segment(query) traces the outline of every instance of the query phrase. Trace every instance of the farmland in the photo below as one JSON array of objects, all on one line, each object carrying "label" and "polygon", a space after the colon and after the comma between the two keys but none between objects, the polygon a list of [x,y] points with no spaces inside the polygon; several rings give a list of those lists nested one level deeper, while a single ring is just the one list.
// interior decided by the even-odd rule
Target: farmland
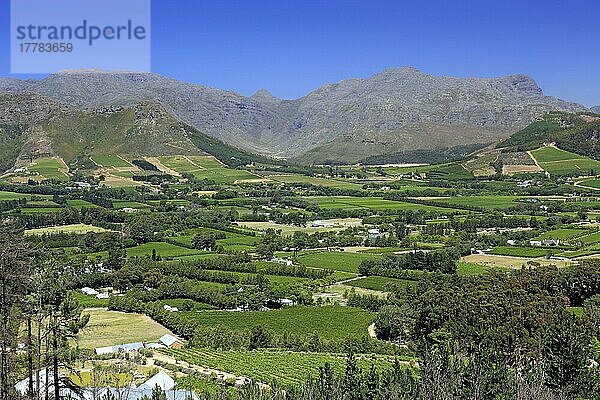
[{"label": "farmland", "polygon": [[301,175],[266,175],[269,179],[277,182],[288,183],[295,183],[317,185],[328,187],[332,187],[344,189],[360,189],[361,185],[354,183],[342,180],[327,179],[318,177],[309,177]]},{"label": "farmland", "polygon": [[32,229],[25,232],[26,235],[37,235],[59,233],[57,232],[68,233],[82,234],[91,233],[101,233],[109,231],[103,228],[84,224],[74,224],[72,225],[66,225],[43,228]]},{"label": "farmland", "polygon": [[387,200],[379,198],[341,197],[329,197],[318,197],[306,198],[306,200],[317,205],[322,208],[327,209],[369,209],[378,211],[385,210],[426,210],[442,212],[448,212],[448,210],[440,207],[431,206],[412,203]]},{"label": "farmland", "polygon": [[373,322],[374,314],[358,309],[335,306],[327,307],[288,307],[280,310],[249,313],[239,313],[223,311],[204,311],[186,315],[194,319],[199,326],[213,327],[222,325],[234,330],[249,330],[253,327],[259,325],[272,331],[281,333],[285,332],[296,334],[318,332],[325,339],[337,340],[349,337],[362,337],[367,335],[367,327]]},{"label": "farmland", "polygon": [[[310,376],[317,376],[321,367],[326,363],[330,364],[334,370],[341,374],[346,366],[344,356],[319,353],[303,353],[268,351],[249,352],[204,350],[187,350],[167,351],[166,354],[191,364],[203,366],[233,373],[239,376],[247,376],[257,381],[271,383],[275,382],[284,386],[295,384],[303,381]],[[367,371],[373,362],[379,370],[384,370],[391,368],[391,360],[365,358],[359,358],[358,367],[363,371]]]},{"label": "farmland", "polygon": [[506,256],[521,257],[530,257],[534,258],[541,257],[545,256],[548,252],[548,250],[543,248],[525,247],[503,246],[498,246],[493,249],[490,253],[496,255]]},{"label": "farmland", "polygon": [[[579,181],[563,176],[500,175],[486,169],[497,160],[523,156],[491,154],[457,163],[408,167],[312,167],[276,166],[196,155],[136,156],[95,154],[80,161],[89,169],[70,171],[75,183],[25,171],[34,180],[19,186],[8,178],[0,187],[0,210],[7,220],[18,222],[16,237],[40,259],[52,281],[36,287],[33,297],[50,286],[63,294],[56,297],[62,307],[81,306],[92,318],[69,343],[85,350],[137,341],[152,343],[167,332],[181,338],[184,349],[147,349],[115,358],[129,359],[123,377],[145,375],[151,367],[174,372],[181,386],[215,394],[224,388],[232,396],[241,391],[232,382],[243,375],[262,385],[276,383],[288,389],[301,384],[310,376],[319,377],[327,362],[340,377],[353,367],[353,353],[362,376],[388,371],[396,359],[418,377],[421,373],[420,344],[425,338],[472,349],[481,344],[476,338],[500,338],[521,322],[511,310],[534,310],[517,332],[531,330],[532,337],[545,337],[548,323],[560,320],[560,311],[575,310],[586,316],[585,302],[600,254],[600,200],[595,191]],[[555,149],[533,151],[543,165],[589,161]],[[90,364],[111,368],[117,361],[86,352],[80,371],[86,381]],[[498,343],[501,352],[516,357],[502,339]],[[45,313],[46,325],[54,317]],[[526,349],[533,355],[540,347]],[[36,279],[26,284],[40,285]]]},{"label": "farmland", "polygon": [[89,309],[84,312],[90,316],[90,322],[82,332],[77,336],[77,342],[80,347],[86,349],[93,349],[97,347],[109,346],[127,343],[146,341],[155,341],[163,335],[169,333],[169,331],[149,318],[142,315],[122,313],[100,309]]},{"label": "farmland", "polygon": [[116,155],[106,155],[102,156],[95,156],[91,157],[92,161],[99,166],[103,167],[124,168],[133,168],[133,165],[128,162],[124,159]]},{"label": "farmland", "polygon": [[166,167],[175,171],[180,174],[190,174],[196,179],[200,180],[204,179],[213,180],[219,183],[232,183],[239,181],[259,179],[259,177],[245,170],[227,168],[215,158],[211,156],[173,156],[169,157],[158,157],[159,161]]},{"label": "farmland", "polygon": [[540,148],[531,152],[532,155],[544,170],[551,174],[560,175],[588,175],[590,171],[596,171],[600,170],[600,161],[595,160],[549,146],[549,147]]},{"label": "farmland", "polygon": [[142,245],[126,249],[128,257],[139,257],[150,256],[155,251],[156,256],[164,258],[189,256],[201,254],[201,251],[186,248],[168,243],[160,242],[149,242]]},{"label": "farmland", "polygon": [[487,209],[505,209],[518,206],[516,205],[520,204],[516,202],[521,198],[517,196],[471,196],[467,197],[459,197],[435,199],[432,201],[451,205],[459,208],[463,206],[476,207]]},{"label": "farmland", "polygon": [[354,273],[358,273],[358,267],[363,260],[368,259],[374,259],[379,258],[377,255],[365,253],[328,252],[307,252],[301,253],[296,257],[299,264],[309,267],[318,268],[325,268],[332,269],[336,271],[341,271]]},{"label": "farmland", "polygon": [[67,172],[69,171],[63,160],[58,158],[43,158],[34,161],[31,165],[27,167],[28,171],[32,173],[37,174],[47,179],[53,180],[65,181],[69,180]]}]

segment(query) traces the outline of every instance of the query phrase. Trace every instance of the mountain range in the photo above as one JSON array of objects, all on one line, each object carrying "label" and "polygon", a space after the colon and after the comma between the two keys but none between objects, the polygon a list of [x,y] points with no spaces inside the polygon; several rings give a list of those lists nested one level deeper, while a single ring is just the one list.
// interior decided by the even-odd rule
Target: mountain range
[{"label": "mountain range", "polygon": [[[134,129],[134,136],[123,133],[121,142],[124,148],[165,154],[179,146],[186,151],[191,150],[189,132],[164,128],[173,124],[195,130],[193,135],[205,135],[249,152],[275,157],[281,157],[304,163],[320,163],[326,161],[355,162],[371,156],[394,154],[414,159],[414,155],[434,151],[446,151],[460,146],[486,145],[506,138],[548,111],[589,112],[585,106],[545,96],[535,81],[526,75],[513,75],[496,78],[460,78],[429,75],[410,67],[385,70],[368,78],[347,80],[323,86],[298,99],[292,100],[279,99],[263,89],[248,97],[232,92],[179,81],[150,73],[87,70],[63,71],[39,80],[19,80],[0,77],[0,92],[11,93],[0,97],[0,121],[6,124],[28,117],[9,114],[4,105],[16,101],[10,99],[17,94],[31,93],[25,106],[21,97],[20,103],[31,119],[46,112],[55,117],[61,113],[73,116],[79,112],[94,115],[110,112],[145,116],[128,127]],[[101,132],[107,136],[110,130],[98,128],[96,119],[78,116],[69,120],[89,124],[83,131],[95,131],[95,146],[108,146],[109,139],[98,140]],[[149,107],[162,117],[173,116],[166,125],[146,121]],[[58,147],[46,134],[34,140],[38,145],[45,141],[48,148]],[[79,151],[91,151],[76,146]],[[80,140],[91,139],[83,135]]]}]

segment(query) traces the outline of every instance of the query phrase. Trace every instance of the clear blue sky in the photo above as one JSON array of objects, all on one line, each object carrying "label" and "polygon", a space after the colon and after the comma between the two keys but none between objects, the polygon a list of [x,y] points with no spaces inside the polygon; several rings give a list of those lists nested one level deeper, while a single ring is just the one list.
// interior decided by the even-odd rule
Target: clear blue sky
[{"label": "clear blue sky", "polygon": [[[472,0],[434,1],[274,0],[152,0],[152,71],[174,78],[230,90],[249,96],[259,88],[266,88],[279,97],[296,99],[323,84],[351,77],[367,77],[387,67],[411,65],[428,73],[442,75],[488,77],[514,73],[525,73],[534,77],[547,94],[589,105],[600,104],[600,0]],[[9,17],[8,0],[0,0],[0,76],[9,76]]]}]

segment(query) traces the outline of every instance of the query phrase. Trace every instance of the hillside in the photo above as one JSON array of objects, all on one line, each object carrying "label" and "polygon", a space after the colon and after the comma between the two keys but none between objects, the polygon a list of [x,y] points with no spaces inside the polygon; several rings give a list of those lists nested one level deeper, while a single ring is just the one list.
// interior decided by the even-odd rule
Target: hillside
[{"label": "hillside", "polygon": [[368,78],[350,79],[323,86],[301,98],[293,100],[278,99],[263,89],[248,98],[232,92],[182,82],[148,73],[114,72],[90,70],[60,72],[39,81],[0,80],[0,91],[32,91],[81,109],[109,106],[133,106],[144,101],[158,101],[178,118],[211,137],[255,153],[294,158],[301,162],[318,163],[328,159],[349,162],[354,162],[371,156],[394,153],[408,153],[420,150],[444,150],[457,146],[476,144],[484,145],[508,137],[510,133],[523,128],[537,116],[551,110],[587,111],[585,107],[544,95],[533,79],[522,74],[495,78],[459,78],[429,75],[415,69],[406,67],[385,70]]},{"label": "hillside", "polygon": [[552,112],[544,115],[530,125],[516,133],[508,139],[498,144],[497,148],[508,147],[518,150],[531,150],[541,146],[545,143],[554,143],[560,148],[575,153],[593,158],[600,159],[600,118],[591,114],[582,113],[578,114],[556,112]]},{"label": "hillside", "polygon": [[91,110],[83,110],[66,106],[36,94],[13,94],[5,93],[0,95],[0,152],[1,158],[0,171],[5,171],[15,166],[27,165],[33,160],[42,158],[58,156],[68,164],[75,164],[83,157],[98,155],[125,154],[136,156],[161,156],[183,154],[191,155],[212,154],[227,164],[238,165],[262,159],[232,147],[205,135],[174,117],[159,104],[152,101],[146,101],[130,107],[116,106],[99,108]]}]

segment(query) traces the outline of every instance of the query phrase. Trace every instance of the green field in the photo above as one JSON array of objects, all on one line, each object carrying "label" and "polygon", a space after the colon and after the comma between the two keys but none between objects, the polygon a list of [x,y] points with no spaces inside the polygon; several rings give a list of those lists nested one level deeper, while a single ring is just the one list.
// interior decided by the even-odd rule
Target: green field
[{"label": "green field", "polygon": [[471,276],[480,275],[485,273],[491,270],[490,267],[479,264],[468,262],[461,261],[457,263],[457,274],[464,276]]},{"label": "green field", "polygon": [[261,178],[245,170],[228,168],[212,156],[169,156],[167,157],[159,157],[160,162],[167,167],[181,174],[190,174],[196,179],[201,180],[205,179],[212,180],[218,183],[233,183],[239,180],[248,180],[259,179]]},{"label": "green field", "polygon": [[592,244],[599,243],[600,241],[600,232],[594,232],[594,233],[584,236],[578,237],[578,241],[580,241],[585,244]]},{"label": "green field", "polygon": [[579,185],[582,186],[590,188],[599,189],[600,189],[600,179],[588,179],[578,182]]},{"label": "green field", "polygon": [[201,233],[222,233],[226,235],[226,239],[218,239],[216,244],[222,245],[225,250],[246,251],[252,251],[260,241],[260,236],[251,236],[235,233],[215,230],[208,228],[198,228],[194,229],[190,229],[183,232],[179,235],[169,239],[185,246],[192,246],[192,242],[195,235]]},{"label": "green field", "polygon": [[356,308],[336,306],[317,307],[313,306],[294,306],[292,307],[285,307],[280,310],[268,311],[239,312],[217,311],[210,311],[183,313],[194,321],[197,326],[211,327],[222,325],[234,330],[240,330],[245,331],[259,325],[266,329],[281,333],[286,332],[295,334],[308,335],[316,331],[321,337],[332,340],[339,340],[349,337],[363,337],[367,335],[367,329],[374,319],[376,314]]},{"label": "green field", "polygon": [[90,157],[94,163],[100,166],[104,167],[127,168],[133,168],[133,165],[126,161],[116,155],[99,155]]},{"label": "green field", "polygon": [[32,173],[36,173],[43,177],[47,179],[53,179],[61,181],[68,181],[69,177],[66,172],[67,168],[62,159],[54,158],[44,158],[35,160],[33,164],[26,168]]},{"label": "green field", "polygon": [[414,285],[417,283],[413,281],[391,278],[376,276],[369,276],[363,279],[359,279],[352,281],[346,282],[345,285],[361,288],[378,291],[386,291],[389,284],[390,285],[397,285],[403,287]]},{"label": "green field", "polygon": [[332,179],[315,177],[302,175],[291,174],[289,175],[269,175],[268,178],[275,181],[285,183],[305,183],[314,185],[330,187],[334,187],[342,189],[361,189],[362,185],[343,180]]},{"label": "green field", "polygon": [[542,257],[547,255],[548,250],[544,248],[527,247],[509,246],[496,246],[489,254],[500,255],[518,257],[535,257],[533,258]]},{"label": "green field", "polygon": [[541,240],[552,239],[564,241],[572,241],[580,237],[588,235],[592,233],[592,231],[588,229],[568,228],[562,228],[543,233],[533,240]]},{"label": "green field", "polygon": [[114,210],[115,209],[130,208],[142,210],[151,208],[152,207],[146,204],[134,201],[114,200],[112,200]]},{"label": "green field", "polygon": [[43,228],[32,229],[25,231],[25,235],[37,235],[57,233],[64,233],[85,234],[90,232],[95,233],[99,233],[108,232],[108,230],[103,228],[84,224],[73,224],[69,225],[55,226]]},{"label": "green field", "polygon": [[72,207],[79,209],[80,209],[84,207],[89,208],[96,208],[100,207],[96,205],[87,201],[78,199],[73,199],[75,200],[67,200],[66,202],[67,206]]},{"label": "green field", "polygon": [[592,256],[596,256],[600,257],[600,244],[597,243],[592,245],[584,247],[580,249],[571,251],[564,251],[556,255],[569,258],[587,257]]},{"label": "green field", "polygon": [[79,303],[81,307],[88,308],[107,308],[109,304],[109,299],[99,299],[94,296],[87,295],[79,291],[72,291],[71,294]]},{"label": "green field", "polygon": [[[300,353],[281,351],[262,350],[254,351],[226,351],[203,349],[185,349],[183,350],[165,350],[164,353],[192,364],[224,371],[240,376],[246,376],[256,381],[270,384],[274,382],[283,386],[297,384],[303,382],[310,376],[314,378],[319,376],[319,370],[325,363],[329,363],[336,373],[343,374],[346,363],[344,356],[321,353]],[[372,356],[364,357],[358,355],[357,364],[360,369],[366,372],[373,362],[380,372],[391,367],[392,363],[390,359]]]},{"label": "green field", "polygon": [[317,205],[323,209],[369,209],[377,211],[388,210],[415,210],[434,211],[444,213],[452,211],[447,208],[417,204],[413,203],[388,200],[377,197],[360,197],[338,196],[316,196],[314,197],[305,197],[304,199]]},{"label": "green field", "polygon": [[488,209],[505,209],[517,206],[519,203],[516,201],[523,197],[515,196],[464,196],[462,197],[442,198],[436,199],[432,199],[432,201],[447,204],[458,207],[468,206],[473,207],[478,207]]},{"label": "green field", "polygon": [[297,262],[302,265],[309,267],[328,269],[353,273],[358,273],[358,267],[363,260],[368,259],[377,259],[381,258],[377,254],[361,253],[337,252],[330,252],[325,251],[321,252],[309,252],[299,253],[297,256]]},{"label": "green field", "polygon": [[126,249],[128,257],[136,257],[151,256],[154,249],[156,251],[156,255],[162,258],[171,258],[195,255],[201,254],[206,252],[198,250],[186,248],[168,243],[160,242],[150,242],[138,246]]},{"label": "green field", "polygon": [[[0,201],[11,200],[28,199],[28,200],[32,198],[32,194],[20,193],[4,191],[0,191]],[[52,195],[37,195],[35,196],[41,198],[46,199],[52,199]]]},{"label": "green field", "polygon": [[600,171],[600,161],[595,160],[582,156],[552,147],[543,147],[530,152],[543,169],[553,175],[588,175],[591,170]]}]

